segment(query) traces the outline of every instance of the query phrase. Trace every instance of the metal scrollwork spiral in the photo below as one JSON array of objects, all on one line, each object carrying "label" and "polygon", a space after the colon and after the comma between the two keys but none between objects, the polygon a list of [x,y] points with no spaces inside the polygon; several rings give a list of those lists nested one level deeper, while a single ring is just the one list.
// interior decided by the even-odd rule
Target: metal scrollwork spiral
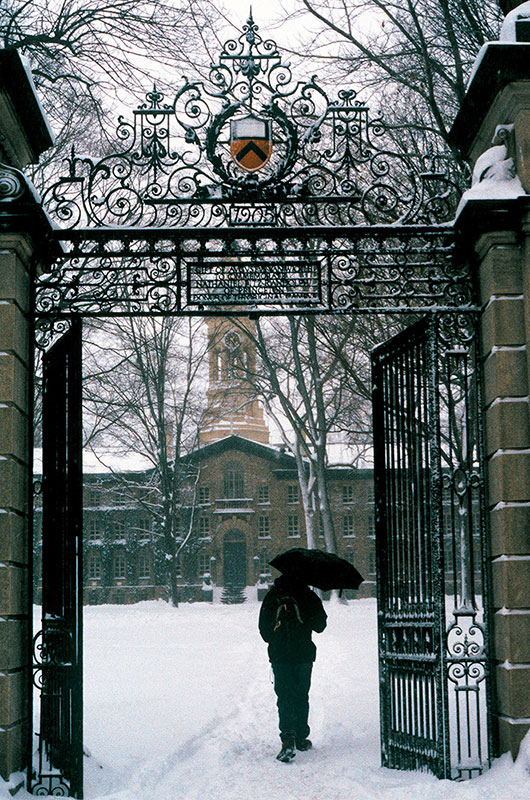
[{"label": "metal scrollwork spiral", "polygon": [[[236,200],[251,209],[257,201],[266,198],[273,206],[268,218],[276,224],[349,225],[414,222],[425,224],[450,219],[457,195],[449,174],[431,157],[428,170],[422,157],[415,158],[398,151],[392,131],[380,116],[371,117],[367,106],[360,101],[354,89],[342,89],[332,98],[313,75],[309,81],[296,81],[273,39],[263,39],[251,14],[239,38],[226,41],[206,80],[185,80],[170,101],[154,86],[134,112],[132,121],[120,116],[115,139],[122,148],[99,159],[80,158],[73,152],[67,162],[68,172],[45,191],[44,205],[59,227],[171,226],[222,227],[235,224],[229,206]],[[246,115],[270,124],[270,157],[258,171],[247,174],[232,152],[232,122]],[[21,190],[13,174],[0,175],[0,199],[14,196]]]}]

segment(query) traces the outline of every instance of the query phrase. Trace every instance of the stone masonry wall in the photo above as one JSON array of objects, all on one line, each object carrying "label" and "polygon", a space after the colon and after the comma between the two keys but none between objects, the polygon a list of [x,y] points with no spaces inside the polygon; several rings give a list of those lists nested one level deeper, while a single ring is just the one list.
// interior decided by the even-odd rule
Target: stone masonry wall
[{"label": "stone masonry wall", "polygon": [[24,765],[29,706],[28,641],[28,594],[30,559],[28,541],[28,478],[29,474],[28,425],[29,397],[28,392],[30,360],[29,329],[27,318],[30,293],[29,263],[32,253],[31,242],[23,235],[3,233],[0,237],[0,529],[0,773],[4,778]]},{"label": "stone masonry wall", "polygon": [[481,326],[482,352],[484,363],[486,446],[488,489],[493,616],[494,675],[496,686],[496,707],[494,711],[499,753],[509,750],[516,756],[521,740],[530,726],[530,574],[530,430],[529,399],[530,279],[530,246],[521,244],[513,231],[483,233],[476,246],[480,261],[479,276],[481,299],[484,310]]}]

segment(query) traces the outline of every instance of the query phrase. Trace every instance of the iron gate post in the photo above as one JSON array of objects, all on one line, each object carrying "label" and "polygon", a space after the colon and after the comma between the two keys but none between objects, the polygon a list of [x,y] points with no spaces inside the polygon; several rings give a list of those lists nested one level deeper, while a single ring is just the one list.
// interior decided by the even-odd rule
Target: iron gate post
[{"label": "iron gate post", "polygon": [[441,778],[465,779],[481,772],[490,761],[488,688],[487,589],[485,581],[481,507],[483,477],[478,388],[481,376],[476,355],[476,320],[448,314],[431,314],[373,351],[374,452],[382,752],[383,765],[403,769],[429,769]]},{"label": "iron gate post", "polygon": [[82,555],[82,418],[81,320],[74,319],[68,330],[43,357],[43,468],[42,491],[43,502],[42,527],[42,628],[34,638],[34,679],[41,692],[41,713],[37,771],[30,790],[37,794],[65,794],[80,799],[83,795],[83,657],[82,612],[83,594]]}]

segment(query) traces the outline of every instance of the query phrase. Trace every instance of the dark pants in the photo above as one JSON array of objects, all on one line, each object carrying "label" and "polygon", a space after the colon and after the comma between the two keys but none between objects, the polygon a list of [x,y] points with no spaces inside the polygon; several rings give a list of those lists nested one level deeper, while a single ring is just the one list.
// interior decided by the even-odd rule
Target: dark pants
[{"label": "dark pants", "polygon": [[310,729],[308,725],[309,703],[308,695],[311,681],[312,663],[276,663],[272,664],[274,675],[274,687],[277,698],[277,703],[279,718],[280,738],[284,741],[294,736],[297,740],[305,739],[309,735]]}]

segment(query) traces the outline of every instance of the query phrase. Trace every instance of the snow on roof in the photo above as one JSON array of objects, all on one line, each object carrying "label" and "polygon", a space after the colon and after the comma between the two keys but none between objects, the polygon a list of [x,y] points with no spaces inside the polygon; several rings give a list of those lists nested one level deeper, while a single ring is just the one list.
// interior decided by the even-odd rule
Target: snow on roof
[{"label": "snow on roof", "polygon": [[528,1],[523,3],[508,13],[505,18],[501,27],[499,38],[499,42],[516,42],[516,32],[515,28],[517,19],[526,19],[530,18],[530,1]]},{"label": "snow on roof", "polygon": [[[132,453],[120,454],[107,451],[99,451],[83,450],[83,472],[86,474],[98,474],[116,472],[124,473],[143,472],[153,467],[152,461],[138,453]],[[34,470],[35,474],[42,474],[42,448],[34,448]]]}]

